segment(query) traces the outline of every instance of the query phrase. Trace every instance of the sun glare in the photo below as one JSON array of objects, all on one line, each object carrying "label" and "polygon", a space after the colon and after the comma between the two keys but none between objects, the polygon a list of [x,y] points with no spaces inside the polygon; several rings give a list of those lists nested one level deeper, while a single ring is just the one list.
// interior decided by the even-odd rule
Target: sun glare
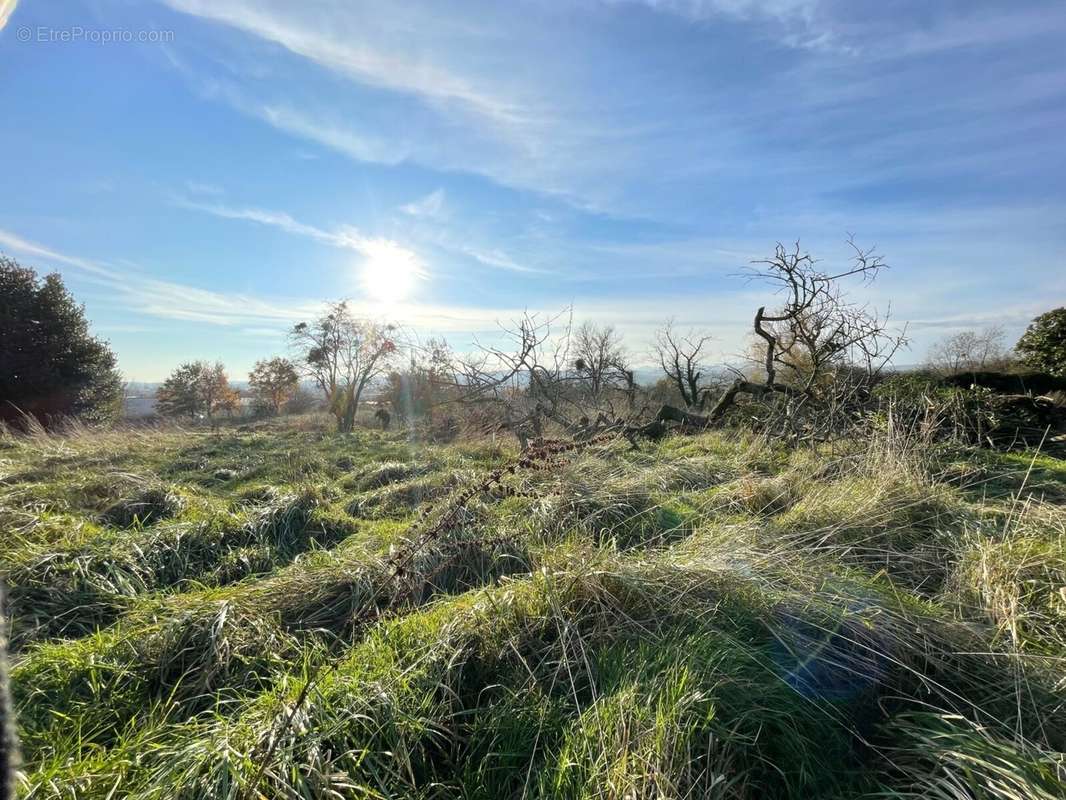
[{"label": "sun glare", "polygon": [[387,240],[377,240],[366,245],[366,260],[362,266],[361,275],[362,287],[370,299],[385,304],[394,304],[407,299],[415,287],[417,281],[426,277],[418,257],[415,253]]}]

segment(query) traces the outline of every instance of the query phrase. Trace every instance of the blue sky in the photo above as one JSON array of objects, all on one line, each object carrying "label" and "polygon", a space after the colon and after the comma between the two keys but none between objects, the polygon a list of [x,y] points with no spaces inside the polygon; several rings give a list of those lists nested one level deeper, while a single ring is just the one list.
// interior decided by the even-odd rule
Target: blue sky
[{"label": "blue sky", "polygon": [[770,254],[775,242],[797,240],[828,264],[846,257],[846,234],[882,253],[892,269],[855,296],[909,322],[913,348],[898,360],[919,362],[932,340],[956,330],[998,323],[1014,338],[1034,314],[1066,302],[1066,10],[1060,2],[832,2],[820,0],[512,0],[505,2],[287,0],[0,0],[0,103],[8,112],[1,134],[0,250],[42,271],[60,270],[132,380],[157,380],[184,359],[222,359],[239,378],[255,359],[284,351],[284,329],[333,298],[350,297],[361,313],[398,319],[420,335],[444,334],[459,350],[525,309],[553,312],[573,303],[576,317],[618,326],[638,363],[663,320],[710,331],[723,360],[743,349],[753,309],[774,299],[736,276],[749,260]]}]

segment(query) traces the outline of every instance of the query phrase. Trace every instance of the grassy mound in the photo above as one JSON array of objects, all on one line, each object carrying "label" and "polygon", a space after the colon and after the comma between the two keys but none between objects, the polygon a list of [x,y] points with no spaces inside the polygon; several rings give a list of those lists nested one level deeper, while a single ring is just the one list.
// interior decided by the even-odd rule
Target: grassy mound
[{"label": "grassy mound", "polygon": [[111,525],[124,528],[136,525],[147,525],[157,521],[179,515],[185,506],[180,495],[163,487],[149,487],[132,497],[124,498],[106,509],[102,515],[103,521]]}]

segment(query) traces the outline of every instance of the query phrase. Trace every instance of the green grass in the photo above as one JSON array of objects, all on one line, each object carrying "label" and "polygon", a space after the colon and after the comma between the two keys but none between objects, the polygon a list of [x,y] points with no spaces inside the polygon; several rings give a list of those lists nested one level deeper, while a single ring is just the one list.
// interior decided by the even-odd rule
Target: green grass
[{"label": "green grass", "polygon": [[[29,798],[233,798],[313,798],[1024,798],[1066,797],[1066,468],[1046,455],[951,449],[919,451],[903,442],[876,439],[826,451],[791,450],[731,431],[591,447],[507,470],[499,482],[481,483],[491,471],[517,463],[515,450],[492,441],[422,446],[397,433],[329,434],[313,420],[298,418],[215,434],[196,431],[93,432],[0,440],[0,574],[9,588],[13,686],[22,748],[20,795]],[[473,491],[454,515],[451,503]]]}]

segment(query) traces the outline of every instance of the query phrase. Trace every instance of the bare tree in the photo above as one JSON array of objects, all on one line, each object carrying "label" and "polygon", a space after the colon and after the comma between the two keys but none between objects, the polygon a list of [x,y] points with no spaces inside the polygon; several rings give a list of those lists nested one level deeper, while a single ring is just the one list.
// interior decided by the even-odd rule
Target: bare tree
[{"label": "bare tree", "polygon": [[329,304],[325,314],[310,324],[301,322],[290,330],[290,342],[305,374],[313,379],[324,395],[338,421],[338,430],[345,433],[352,431],[359,403],[366,387],[386,372],[391,359],[396,352],[395,326],[356,318],[351,313],[345,300]]},{"label": "bare tree", "polygon": [[620,335],[613,326],[601,327],[587,322],[580,325],[574,333],[571,349],[574,370],[581,379],[589,397],[594,405],[600,401],[607,390],[614,388],[622,388],[631,400],[635,387],[633,371],[629,368]]},{"label": "bare tree", "polygon": [[[867,307],[848,303],[843,293],[842,282],[851,277],[870,283],[887,266],[878,254],[858,247],[849,237],[848,243],[853,251],[852,263],[840,270],[827,272],[820,270],[811,254],[801,251],[798,241],[790,251],[779,243],[772,258],[755,262],[749,273],[751,278],[767,283],[786,298],[778,311],[767,313],[765,305],[757,309],[753,323],[754,334],[764,343],[760,365],[766,377],[761,383],[738,378],[722,396],[710,413],[710,421],[718,420],[741,393],[762,396],[772,393],[788,396],[798,405],[826,400],[827,390],[822,381],[832,386],[832,378],[844,373],[853,374],[855,366],[868,382],[878,375],[906,340],[905,331],[890,331],[887,314],[881,315]],[[784,372],[789,380],[783,383],[777,379]]]},{"label": "bare tree", "polygon": [[[618,336],[612,331],[587,326],[582,337],[574,335],[568,312],[553,317],[546,317],[527,313],[507,326],[501,326],[505,342],[498,346],[487,346],[477,342],[475,354],[456,362],[456,398],[468,407],[475,406],[480,409],[484,425],[512,431],[525,449],[531,442],[544,436],[546,424],[549,420],[571,436],[587,437],[606,426],[622,424],[612,405],[607,389],[622,390],[631,409],[637,388],[632,372],[625,366]],[[591,397],[589,364],[599,376],[599,398]],[[577,345],[579,337],[591,348],[582,355]]]},{"label": "bare tree", "polygon": [[[638,431],[644,435],[661,435],[665,422],[678,422],[687,426],[704,427],[718,423],[741,394],[772,401],[784,398],[783,428],[799,436],[797,421],[804,407],[815,406],[822,411],[847,409],[848,401],[863,393],[906,341],[905,332],[889,330],[888,316],[846,301],[841,283],[850,277],[869,282],[887,265],[871,250],[859,249],[849,237],[848,242],[854,252],[852,263],[838,271],[823,272],[809,254],[801,251],[798,242],[791,251],[778,244],[772,258],[754,262],[748,277],[767,283],[785,298],[783,305],[769,314],[764,306],[758,308],[753,319],[753,334],[758,339],[757,360],[763,381],[740,376],[724,391],[707,416],[664,404],[653,421]],[[670,336],[660,340],[664,371],[675,379],[686,403],[693,397],[695,367],[686,368],[685,353]],[[838,415],[822,413],[822,427],[832,426]]]},{"label": "bare tree", "polygon": [[694,332],[683,334],[676,331],[671,319],[662,330],[657,333],[654,347],[655,353],[666,376],[676,387],[681,396],[686,407],[690,409],[702,409],[706,399],[706,394],[700,384],[705,368],[702,361],[705,347],[711,340],[711,336]]},{"label": "bare tree", "polygon": [[499,346],[485,345],[475,339],[475,353],[456,361],[456,384],[461,402],[480,408],[485,418],[484,423],[512,431],[526,449],[531,436],[542,436],[544,411],[542,404],[557,405],[556,385],[565,370],[565,346],[552,348],[550,344],[551,324],[559,318],[546,319],[527,313],[509,327],[501,326],[505,344]]},{"label": "bare tree", "polygon": [[[501,327],[505,342],[497,347],[477,343],[474,355],[456,361],[456,399],[468,406],[479,406],[488,426],[513,431],[525,450],[532,442],[543,437],[549,420],[569,436],[586,439],[609,428],[625,432],[638,414],[635,407],[637,388],[632,370],[627,366],[619,335],[613,329],[584,325],[574,332],[568,311],[552,317],[530,314]],[[626,409],[617,412],[612,401],[620,393],[626,400]]]},{"label": "bare tree", "polygon": [[930,348],[927,363],[930,368],[943,375],[953,375],[963,372],[1000,368],[1006,360],[1007,348],[1005,344],[1005,332],[1001,326],[993,325],[979,331],[971,330],[962,331],[944,338]]}]

